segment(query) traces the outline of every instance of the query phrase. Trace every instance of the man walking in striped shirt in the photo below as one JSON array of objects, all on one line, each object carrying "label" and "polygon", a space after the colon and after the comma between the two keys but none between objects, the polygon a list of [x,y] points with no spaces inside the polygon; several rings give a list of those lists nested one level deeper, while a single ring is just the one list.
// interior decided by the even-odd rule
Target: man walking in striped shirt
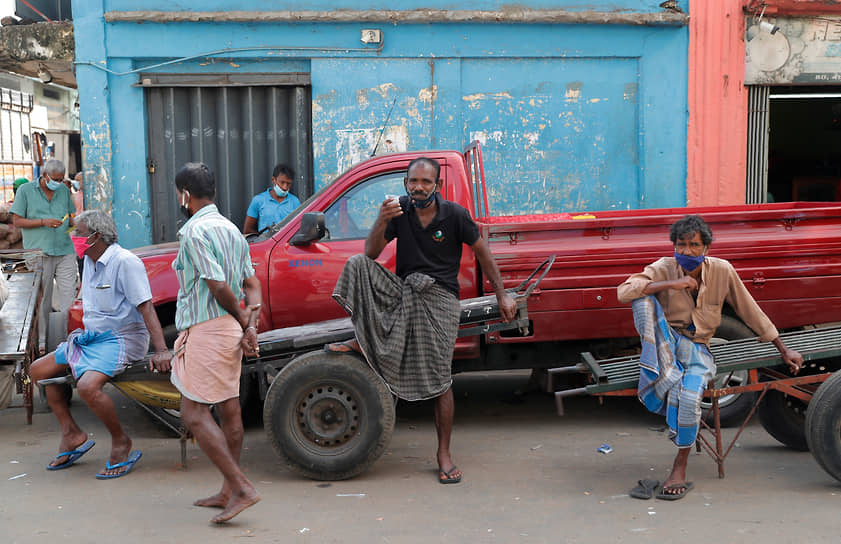
[{"label": "man walking in striped shirt", "polygon": [[[178,232],[179,251],[173,264],[179,283],[175,321],[180,334],[175,343],[171,380],[181,393],[181,417],[205,453],[224,475],[222,489],[215,495],[195,501],[193,505],[222,508],[222,512],[210,519],[214,523],[224,523],[260,500],[259,494],[243,473],[239,465],[243,434],[239,396],[239,388],[242,354],[255,355],[257,351],[257,323],[261,299],[261,286],[254,273],[247,242],[234,224],[220,214],[213,202],[216,193],[214,176],[205,164],[188,162],[175,176],[176,194],[182,211],[189,219]],[[209,411],[214,404],[220,413],[221,429]],[[239,306],[244,297],[245,309]]]}]

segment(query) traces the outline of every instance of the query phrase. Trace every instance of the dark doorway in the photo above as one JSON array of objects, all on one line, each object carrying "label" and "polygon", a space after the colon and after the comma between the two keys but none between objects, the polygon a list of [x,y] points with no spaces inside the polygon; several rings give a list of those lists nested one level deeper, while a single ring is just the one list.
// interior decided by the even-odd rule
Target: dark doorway
[{"label": "dark doorway", "polygon": [[841,86],[816,87],[788,86],[771,88],[769,112],[768,187],[769,201],[841,201]]},{"label": "dark doorway", "polygon": [[206,83],[202,86],[202,76],[168,76],[159,86],[146,89],[149,145],[147,168],[149,174],[153,233],[153,243],[174,241],[178,230],[185,220],[178,211],[173,182],[177,170],[187,162],[205,162],[215,174],[217,185],[216,205],[221,213],[242,228],[247,208],[253,196],[269,188],[273,166],[282,162],[292,167],[297,175],[291,190],[302,201],[312,194],[312,151],[310,86],[300,84],[278,85],[282,79],[279,74],[272,77],[272,85],[261,84],[249,85],[242,83],[249,78],[245,74],[233,85],[223,76],[204,76]]}]

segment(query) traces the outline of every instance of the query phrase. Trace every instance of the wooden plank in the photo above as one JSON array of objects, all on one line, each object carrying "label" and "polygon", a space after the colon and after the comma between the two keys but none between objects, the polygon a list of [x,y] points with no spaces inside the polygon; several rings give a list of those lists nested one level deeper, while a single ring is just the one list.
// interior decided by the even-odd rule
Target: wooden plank
[{"label": "wooden plank", "polygon": [[32,325],[38,298],[38,288],[40,281],[40,272],[15,272],[8,278],[9,296],[6,302],[0,310],[0,359],[18,361],[24,358],[29,334],[29,330]]}]

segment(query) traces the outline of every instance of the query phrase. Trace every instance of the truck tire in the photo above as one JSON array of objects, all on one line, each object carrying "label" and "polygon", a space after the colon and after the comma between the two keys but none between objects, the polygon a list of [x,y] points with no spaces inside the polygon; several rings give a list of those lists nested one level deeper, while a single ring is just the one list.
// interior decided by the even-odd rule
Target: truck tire
[{"label": "truck tire", "polygon": [[292,471],[315,480],[343,480],[358,475],[369,467],[380,457],[390,441],[395,421],[395,408],[392,396],[385,384],[361,357],[348,353],[330,353],[319,351],[305,354],[295,359],[280,371],[269,388],[264,405],[263,417],[266,433],[275,451]]},{"label": "truck tire", "polygon": [[[719,408],[721,427],[740,426],[756,401],[757,393],[740,393],[742,394],[729,395],[719,398]],[[752,330],[739,320],[727,315],[723,315],[721,322],[710,344],[715,344],[716,339],[725,340],[735,340],[757,336]],[[731,386],[743,385],[747,383],[749,375],[748,371],[735,371],[726,385]],[[703,416],[708,423],[712,421],[711,401],[705,397],[701,403],[703,411]],[[724,386],[727,375],[716,378],[716,387]]]},{"label": "truck tire", "polygon": [[768,391],[763,398],[758,408],[758,414],[759,420],[764,429],[774,438],[783,444],[798,451],[808,451],[809,447],[807,441],[805,427],[807,405],[801,400],[778,391]]},{"label": "truck tire", "polygon": [[821,467],[837,480],[841,481],[841,372],[835,372],[817,389],[808,406],[806,416],[806,434],[807,442],[813,456]]}]

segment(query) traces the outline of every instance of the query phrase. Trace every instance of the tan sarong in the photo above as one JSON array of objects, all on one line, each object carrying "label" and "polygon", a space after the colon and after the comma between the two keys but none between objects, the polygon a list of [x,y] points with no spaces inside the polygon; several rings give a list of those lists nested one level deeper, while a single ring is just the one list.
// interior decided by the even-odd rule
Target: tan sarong
[{"label": "tan sarong", "polygon": [[180,333],[174,344],[175,355],[172,360],[172,382],[187,399],[207,404],[215,404],[239,396],[242,353],[240,342],[243,336],[242,328],[236,319],[228,314],[193,326]]}]

